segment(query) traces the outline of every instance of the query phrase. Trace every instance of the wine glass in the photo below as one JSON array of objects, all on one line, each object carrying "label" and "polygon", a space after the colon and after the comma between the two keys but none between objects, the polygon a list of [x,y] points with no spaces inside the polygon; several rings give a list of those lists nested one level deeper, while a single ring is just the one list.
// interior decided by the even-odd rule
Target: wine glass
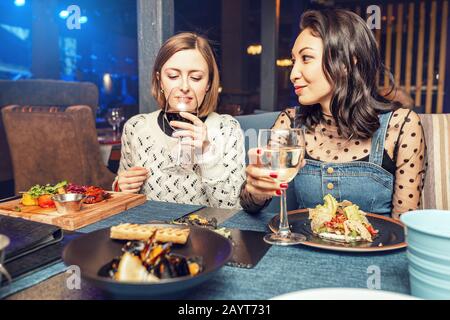
[{"label": "wine glass", "polygon": [[[288,183],[296,176],[304,159],[305,147],[305,137],[303,128],[293,128],[289,129],[259,129],[258,146],[262,152],[260,158],[261,166],[271,172],[275,172],[277,177],[273,178],[277,184]],[[288,218],[286,204],[286,191],[281,188],[280,207],[280,221],[277,233],[268,234],[264,237],[264,241],[270,244],[277,245],[295,245],[303,242],[307,239],[304,235],[291,232],[288,222]]]},{"label": "wine glass", "polygon": [[114,139],[118,139],[120,136],[120,125],[125,119],[124,113],[122,108],[111,108],[113,109],[109,109],[107,113],[106,118],[108,122],[112,127],[113,128],[114,136],[113,134]]},{"label": "wine glass", "polygon": [[[181,116],[179,113],[184,112],[192,114],[198,117],[199,112],[198,101],[194,91],[189,88],[174,87],[170,92],[167,98],[164,113],[163,129],[166,131],[165,125],[169,125],[173,132],[184,130],[170,125],[170,121],[176,121],[193,124],[191,121]],[[194,154],[194,148],[188,145],[182,145],[182,140],[191,138],[187,137],[183,138],[178,136],[178,142],[175,148],[175,165],[177,169],[181,168],[186,169],[193,164]]]}]

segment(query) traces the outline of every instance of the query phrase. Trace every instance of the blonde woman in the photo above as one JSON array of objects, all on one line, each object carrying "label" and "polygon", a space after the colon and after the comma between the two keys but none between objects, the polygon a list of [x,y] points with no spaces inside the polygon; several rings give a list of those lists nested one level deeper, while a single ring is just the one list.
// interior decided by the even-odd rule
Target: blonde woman
[{"label": "blonde woman", "polygon": [[[143,193],[150,200],[202,205],[224,208],[238,208],[240,187],[245,179],[245,156],[243,135],[238,122],[229,115],[220,115],[214,112],[218,101],[219,73],[212,49],[206,39],[193,33],[182,33],[172,37],[165,42],[158,53],[153,70],[152,93],[161,110],[146,114],[140,114],[129,119],[125,125],[122,140],[122,152],[118,175],[113,186],[115,190],[132,193]],[[186,101],[197,101],[198,112],[197,116],[189,112],[180,112],[181,116],[191,122],[169,121],[163,112],[170,93],[178,89]],[[194,155],[190,170],[170,170],[176,166],[173,152],[180,138],[184,147],[191,148]],[[196,107],[194,103],[187,103],[187,111]]]}]

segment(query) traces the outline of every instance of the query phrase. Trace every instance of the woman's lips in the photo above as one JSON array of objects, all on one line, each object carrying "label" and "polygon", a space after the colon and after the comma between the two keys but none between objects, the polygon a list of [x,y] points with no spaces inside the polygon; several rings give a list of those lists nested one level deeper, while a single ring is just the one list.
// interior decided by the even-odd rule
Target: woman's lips
[{"label": "woman's lips", "polygon": [[301,93],[306,86],[306,85],[302,86],[294,86],[295,92],[297,95]]},{"label": "woman's lips", "polygon": [[177,98],[179,102],[189,103],[193,98],[191,97],[185,96],[181,96],[179,97],[175,97]]}]

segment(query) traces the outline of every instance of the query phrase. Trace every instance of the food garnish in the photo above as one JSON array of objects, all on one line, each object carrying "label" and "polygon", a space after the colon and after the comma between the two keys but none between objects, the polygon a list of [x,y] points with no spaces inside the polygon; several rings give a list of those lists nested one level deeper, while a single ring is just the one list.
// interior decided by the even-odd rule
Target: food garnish
[{"label": "food garnish", "polygon": [[205,227],[225,237],[226,238],[231,239],[231,231],[224,227],[218,228],[217,218],[206,218],[202,217],[197,214],[190,214],[179,218],[169,223],[176,224],[191,225],[196,226]]},{"label": "food garnish", "polygon": [[26,206],[37,206],[38,204],[38,199],[33,197],[30,193],[24,193],[22,196],[22,198],[21,203]]},{"label": "food garnish", "polygon": [[336,200],[332,195],[328,194],[324,197],[324,205],[318,205],[313,209],[309,209],[309,218],[311,221],[311,228],[313,233],[324,239],[336,241],[343,241],[348,243],[362,241],[372,242],[374,237],[378,235],[378,230],[375,230],[368,220],[364,211],[360,210],[358,206],[349,201],[345,200],[339,203]]},{"label": "food garnish", "polygon": [[72,183],[68,183],[67,181],[62,181],[54,185],[46,184],[45,186],[37,185],[32,186],[28,191],[23,193],[21,201],[21,204],[27,206],[39,206],[43,208],[54,208],[55,206],[54,201],[51,199],[53,195],[58,194],[74,193],[85,194],[86,196],[84,203],[90,204],[100,202],[106,199],[110,198],[110,194],[101,188],[94,186],[79,186]]},{"label": "food garnish", "polygon": [[174,224],[182,224],[199,226],[206,227],[217,228],[217,220],[218,219],[214,218],[209,219],[198,216],[200,215],[194,214],[190,214],[186,216],[184,216],[173,221]]},{"label": "food garnish", "polygon": [[84,201],[84,203],[91,204],[100,202],[111,197],[110,193],[106,192],[102,188],[93,186],[89,186],[88,188],[87,186],[85,193],[86,197]]},{"label": "food garnish", "polygon": [[55,206],[55,204],[53,200],[52,199],[52,194],[43,194],[45,195],[41,195],[38,199],[38,205],[42,208],[54,208]]},{"label": "food garnish", "polygon": [[65,188],[67,184],[67,181],[61,181],[53,186],[49,184],[43,186],[39,185],[35,185],[30,188],[27,192],[23,193],[21,203],[26,206],[36,206],[38,205],[43,208],[54,208],[55,204],[51,198],[54,194],[61,194],[65,193]]}]

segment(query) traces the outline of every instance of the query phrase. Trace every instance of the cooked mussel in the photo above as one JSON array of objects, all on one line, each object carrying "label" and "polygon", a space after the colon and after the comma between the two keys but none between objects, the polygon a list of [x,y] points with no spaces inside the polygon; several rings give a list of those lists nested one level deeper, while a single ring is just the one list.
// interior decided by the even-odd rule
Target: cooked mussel
[{"label": "cooked mussel", "polygon": [[[150,281],[152,282],[159,279],[167,279],[186,276],[194,276],[201,272],[203,268],[203,262],[201,257],[195,257],[187,258],[179,254],[171,253],[172,243],[159,243],[155,241],[155,234],[146,241],[129,241],[122,249],[123,255],[119,258],[115,258],[111,263],[111,268],[108,275],[119,281],[129,279],[140,281],[139,278],[146,282]],[[127,264],[123,262],[125,256]],[[122,261],[122,269],[120,267]]]},{"label": "cooked mussel", "polygon": [[122,251],[123,253],[128,252],[135,255],[139,256],[142,250],[144,250],[145,246],[145,243],[142,241],[130,241],[126,243],[126,244],[122,249]]}]

